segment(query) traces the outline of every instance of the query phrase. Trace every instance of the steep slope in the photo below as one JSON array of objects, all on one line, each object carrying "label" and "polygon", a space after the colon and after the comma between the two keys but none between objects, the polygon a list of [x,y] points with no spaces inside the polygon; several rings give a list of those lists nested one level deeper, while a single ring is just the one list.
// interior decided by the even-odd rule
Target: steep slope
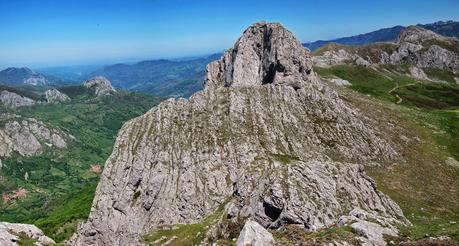
[{"label": "steep slope", "polygon": [[[394,26],[396,27],[385,28],[375,31],[367,33],[354,36],[347,37],[324,41],[325,40],[321,40],[313,42],[305,43],[303,45],[312,51],[314,51],[321,47],[326,45],[330,43],[337,43],[343,45],[356,46],[369,44],[379,42],[387,42],[395,40],[399,33],[406,27],[400,26]],[[435,23],[427,24],[419,24],[418,26],[422,27],[444,36],[450,37],[454,37],[459,38],[459,22],[453,21],[440,21]]]},{"label": "steep slope", "polygon": [[[374,181],[363,172],[363,166],[383,165],[387,162],[401,160],[397,145],[384,137],[374,122],[342,100],[337,92],[315,76],[309,54],[287,29],[280,25],[262,22],[250,26],[232,48],[223,54],[221,59],[208,65],[204,90],[195,94],[189,99],[172,99],[165,101],[142,116],[126,123],[120,131],[112,154],[108,160],[97,190],[89,218],[70,242],[75,245],[137,245],[147,233],[148,242],[162,243],[166,240],[196,244],[202,241],[231,240],[249,218],[267,228],[280,228],[293,225],[304,231],[312,231],[337,225],[358,227],[358,223],[369,223],[379,229],[374,232],[381,241],[384,234],[396,235],[395,223],[408,223],[397,204],[377,190]],[[386,225],[389,233],[373,221]],[[373,239],[363,236],[359,240],[366,242]],[[184,234],[188,229],[192,234]]]}]

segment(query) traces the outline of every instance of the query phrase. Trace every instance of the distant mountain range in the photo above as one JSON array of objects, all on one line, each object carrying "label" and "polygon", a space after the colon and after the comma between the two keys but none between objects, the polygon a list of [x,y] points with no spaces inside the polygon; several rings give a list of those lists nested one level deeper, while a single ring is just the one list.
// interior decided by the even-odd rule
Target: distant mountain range
[{"label": "distant mountain range", "polygon": [[190,59],[178,60],[168,60],[164,59],[144,61],[130,65],[126,64],[117,64],[103,67],[91,73],[90,76],[100,75],[109,79],[114,86],[134,91],[144,92],[165,97],[186,97],[201,89],[204,76],[204,72],[207,64],[219,58],[220,54]]},{"label": "distant mountain range", "polygon": [[61,79],[51,76],[44,75],[36,72],[28,68],[24,67],[20,68],[11,67],[4,70],[0,71],[0,82],[8,85],[19,86],[44,86],[52,84],[60,83],[64,82]]},{"label": "distant mountain range", "polygon": [[[395,27],[385,28],[371,32],[354,36],[339,38],[331,40],[320,40],[313,42],[309,42],[302,44],[312,51],[313,51],[331,42],[346,45],[363,45],[378,42],[382,42],[393,41],[405,27],[403,26],[393,26]],[[459,38],[459,22],[455,21],[440,21],[435,23],[427,24],[418,25],[444,36],[453,37]]]}]

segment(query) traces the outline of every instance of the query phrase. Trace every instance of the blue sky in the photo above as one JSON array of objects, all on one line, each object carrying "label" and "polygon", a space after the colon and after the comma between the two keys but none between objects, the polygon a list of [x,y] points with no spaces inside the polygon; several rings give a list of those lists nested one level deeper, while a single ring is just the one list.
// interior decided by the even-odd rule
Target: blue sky
[{"label": "blue sky", "polygon": [[104,0],[57,1],[45,0],[0,0],[0,68],[8,66],[27,66],[36,67],[79,64],[106,63],[165,57],[183,57],[222,51],[230,47],[248,25],[261,20],[284,23],[301,41],[313,41],[319,39],[327,39],[358,34],[390,26],[432,22],[440,20],[459,20],[459,0],[438,0],[434,1],[412,0],[320,1],[266,0],[262,1],[236,0],[229,1],[207,0],[202,1],[196,0]]}]

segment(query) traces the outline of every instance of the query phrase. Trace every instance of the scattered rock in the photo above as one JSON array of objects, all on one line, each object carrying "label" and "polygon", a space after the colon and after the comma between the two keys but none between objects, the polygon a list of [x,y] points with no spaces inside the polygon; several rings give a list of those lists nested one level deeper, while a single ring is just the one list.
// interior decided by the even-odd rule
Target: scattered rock
[{"label": "scattered rock", "polygon": [[109,95],[116,92],[114,88],[111,84],[109,80],[102,76],[96,76],[84,82],[84,86],[87,88],[94,89],[97,96],[102,96]]},{"label": "scattered rock", "polygon": [[236,243],[237,246],[271,246],[276,245],[272,234],[259,224],[256,221],[248,220],[245,224],[242,230]]},{"label": "scattered rock", "polygon": [[20,236],[27,237],[31,239],[35,240],[35,245],[40,246],[54,245],[56,243],[52,239],[44,235],[42,231],[34,225],[26,224],[20,224],[4,222],[0,222],[0,245],[5,246],[18,246],[20,241]]},{"label": "scattered rock", "polygon": [[410,73],[412,77],[418,80],[429,81],[431,81],[430,80],[426,74],[425,74],[423,70],[417,67],[412,66],[412,67],[409,68]]},{"label": "scattered rock", "polygon": [[351,63],[355,60],[355,56],[349,53],[345,50],[341,49],[336,51],[333,50],[329,51],[325,51],[323,55],[318,56],[314,56],[313,55],[312,60],[315,66],[321,67],[325,67],[325,68],[343,64]]},{"label": "scattered rock", "polygon": [[330,81],[335,84],[341,86],[345,86],[350,85],[352,84],[348,81],[343,79],[337,78],[333,79],[330,80]]},{"label": "scattered rock", "polygon": [[398,233],[395,229],[384,227],[378,224],[371,222],[361,220],[351,224],[351,228],[359,235],[358,239],[361,240],[363,245],[385,246],[387,244],[384,239],[385,234],[386,235],[395,237],[398,236]]},{"label": "scattered rock", "polygon": [[46,99],[48,103],[65,102],[72,100],[65,94],[56,89],[50,89],[45,92]]},{"label": "scattered rock", "polygon": [[401,242],[400,245],[403,246],[455,246],[457,245],[455,241],[449,237],[445,236],[441,236],[437,237],[429,237],[419,240],[412,242]]},{"label": "scattered rock", "polygon": [[37,102],[32,99],[18,95],[18,94],[4,90],[0,94],[0,100],[5,107],[11,108],[15,108],[27,106],[31,106],[37,104],[35,103]]},{"label": "scattered rock", "polygon": [[445,162],[447,163],[445,164],[455,167],[459,167],[459,163],[456,159],[452,157],[448,157]]}]

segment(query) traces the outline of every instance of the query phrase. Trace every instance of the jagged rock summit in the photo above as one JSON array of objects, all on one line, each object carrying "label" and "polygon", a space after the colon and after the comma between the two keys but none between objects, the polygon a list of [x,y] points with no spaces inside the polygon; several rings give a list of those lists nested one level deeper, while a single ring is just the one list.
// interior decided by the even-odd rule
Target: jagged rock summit
[{"label": "jagged rock summit", "polygon": [[66,102],[71,100],[70,97],[56,89],[50,89],[45,92],[46,99],[48,103]]},{"label": "jagged rock summit", "polygon": [[85,81],[83,85],[87,88],[95,90],[95,94],[98,96],[102,96],[109,95],[116,92],[115,88],[112,86],[109,80],[102,76],[96,76],[92,78],[86,81]]},{"label": "jagged rock summit", "polygon": [[[88,221],[80,226],[70,243],[74,245],[140,245],[146,233],[153,236],[161,230],[174,230],[176,224],[202,223],[204,218],[218,218],[197,235],[187,235],[191,237],[202,236],[204,243],[237,238],[234,228],[242,229],[246,221],[254,221],[266,229],[277,229],[291,224],[308,231],[354,222],[354,210],[369,216],[358,218],[371,218],[389,225],[407,222],[397,204],[376,189],[375,183],[363,170],[364,166],[401,159],[396,146],[380,132],[372,120],[350,106],[339,97],[338,93],[317,78],[313,70],[308,51],[281,24],[261,22],[250,26],[232,48],[227,51],[220,60],[209,64],[204,89],[188,99],[168,99],[145,114],[126,123],[120,131],[112,154],[106,163],[96,194]],[[164,240],[179,240],[173,236]],[[384,230],[377,235],[384,235]]]},{"label": "jagged rock summit", "polygon": [[293,35],[293,34],[278,23],[268,24],[264,22],[260,22],[253,25],[248,28],[230,51],[225,52],[222,58],[218,62],[214,62],[209,65],[205,82],[205,87],[238,86],[251,86],[267,84],[280,85],[289,85],[298,88],[313,77],[310,74],[312,70],[312,66],[308,52]]}]

